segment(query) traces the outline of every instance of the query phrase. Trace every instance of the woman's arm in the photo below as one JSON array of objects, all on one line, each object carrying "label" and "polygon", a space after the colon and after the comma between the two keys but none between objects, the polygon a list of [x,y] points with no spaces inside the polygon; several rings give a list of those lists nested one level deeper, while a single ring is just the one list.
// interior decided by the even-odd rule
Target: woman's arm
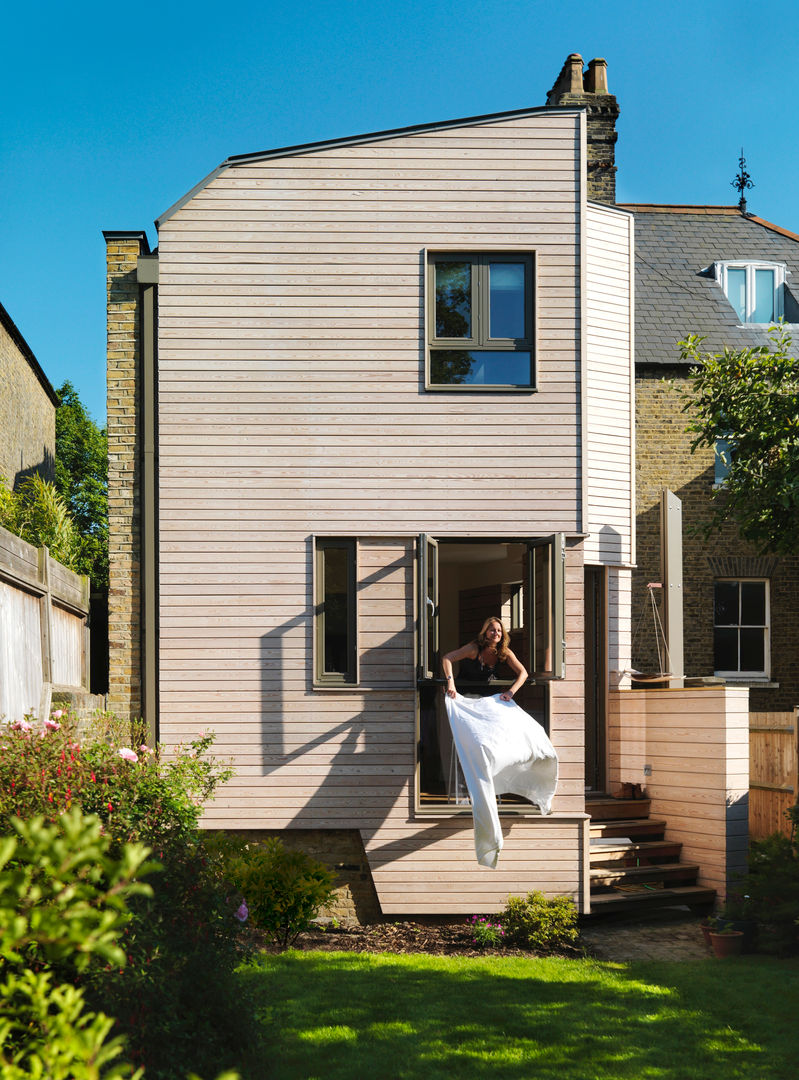
[{"label": "woman's arm", "polygon": [[511,650],[507,650],[505,661],[515,674],[516,678],[512,686],[500,695],[502,701],[511,701],[518,690],[526,681],[528,677],[528,672]]},{"label": "woman's arm", "polygon": [[452,666],[452,662],[467,658],[476,658],[478,654],[478,646],[474,641],[462,647],[445,654],[441,661],[443,672],[447,680],[445,691],[447,695],[454,698],[456,693]]}]

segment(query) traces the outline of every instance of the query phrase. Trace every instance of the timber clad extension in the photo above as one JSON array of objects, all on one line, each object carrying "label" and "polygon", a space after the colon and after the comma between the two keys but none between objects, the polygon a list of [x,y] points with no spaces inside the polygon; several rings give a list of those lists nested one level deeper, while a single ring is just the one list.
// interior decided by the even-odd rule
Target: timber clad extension
[{"label": "timber clad extension", "polygon": [[[463,914],[500,911],[510,893],[564,894],[589,911],[589,824],[585,794],[626,782],[626,731],[638,732],[637,700],[607,688],[630,668],[630,575],[635,558],[633,479],[633,217],[612,200],[615,99],[608,94],[603,61],[593,61],[585,80],[577,54],[568,58],[549,106],[230,158],[158,220],[157,265],[139,263],[141,325],[158,326],[154,349],[129,338],[143,413],[155,418],[151,458],[143,440],[139,464],[154,462],[158,487],[142,502],[143,533],[157,544],[143,575],[150,614],[145,636],[145,712],[167,747],[213,728],[220,756],[234,760],[236,775],[205,812],[206,827],[248,829],[254,838],[281,832],[320,851],[329,830],[331,850],[353,852],[349,874],[366,867],[382,914]],[[460,800],[457,763],[443,709],[440,655],[474,638],[485,616],[501,613],[511,627],[512,647],[535,677],[518,691],[519,703],[547,725],[561,769],[551,816],[512,798],[499,806],[505,845],[496,871],[476,864],[470,808]],[[630,766],[636,781],[646,753],[637,742]],[[119,444],[133,454],[126,417],[120,417]],[[129,625],[142,610],[134,594]]]}]

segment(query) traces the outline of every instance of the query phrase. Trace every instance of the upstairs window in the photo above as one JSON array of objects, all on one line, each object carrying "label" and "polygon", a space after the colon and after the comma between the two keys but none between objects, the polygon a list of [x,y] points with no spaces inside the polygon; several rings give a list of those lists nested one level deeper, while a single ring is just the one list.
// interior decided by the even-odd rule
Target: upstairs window
[{"label": "upstairs window", "polygon": [[783,313],[783,288],[786,269],[784,264],[753,262],[717,262],[715,266],[716,278],[742,323],[769,324],[777,322]]},{"label": "upstairs window", "polygon": [[429,253],[428,259],[427,336],[427,362],[426,385],[428,389],[486,389],[507,390],[535,388],[534,348],[534,258],[532,254]]},{"label": "upstairs window", "polygon": [[356,636],[357,621],[356,610],[356,542],[348,538],[315,538],[314,605],[315,638],[314,647],[314,684],[318,687],[338,687],[356,684],[358,679]]},{"label": "upstairs window", "polygon": [[714,668],[717,675],[729,677],[765,678],[769,671],[769,593],[767,580],[747,579],[717,579],[714,586]]}]

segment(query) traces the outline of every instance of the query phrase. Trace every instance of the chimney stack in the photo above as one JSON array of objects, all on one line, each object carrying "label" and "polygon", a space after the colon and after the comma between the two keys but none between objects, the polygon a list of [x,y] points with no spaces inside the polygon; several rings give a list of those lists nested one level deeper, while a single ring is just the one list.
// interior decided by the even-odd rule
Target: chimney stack
[{"label": "chimney stack", "polygon": [[609,94],[607,83],[607,62],[601,58],[591,59],[584,74],[582,56],[572,53],[567,59],[555,83],[547,96],[546,106],[577,106],[587,108],[587,193],[590,200],[611,204],[615,203],[615,145],[617,137],[615,126],[620,111],[615,96]]}]

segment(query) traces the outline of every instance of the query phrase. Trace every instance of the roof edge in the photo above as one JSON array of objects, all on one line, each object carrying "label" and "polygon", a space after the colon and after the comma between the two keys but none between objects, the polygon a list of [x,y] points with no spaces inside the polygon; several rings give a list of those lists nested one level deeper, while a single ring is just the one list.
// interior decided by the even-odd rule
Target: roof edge
[{"label": "roof edge", "polygon": [[712,215],[739,216],[769,230],[799,242],[799,234],[784,228],[750,213],[742,214],[738,206],[715,205],[655,204],[625,203],[617,205],[621,208],[632,212],[697,214]]},{"label": "roof edge", "polygon": [[437,122],[425,123],[363,134],[288,146],[260,152],[230,156],[154,221],[157,229],[214,179],[230,167],[254,162],[348,146],[363,145],[400,136],[510,119],[516,119],[531,115],[574,114],[586,111],[586,106],[570,105],[566,106],[539,106]]},{"label": "roof edge", "polygon": [[0,322],[9,334],[19,350],[25,357],[45,392],[56,408],[60,406],[61,402],[59,398],[22,334],[2,304],[0,302]]}]

